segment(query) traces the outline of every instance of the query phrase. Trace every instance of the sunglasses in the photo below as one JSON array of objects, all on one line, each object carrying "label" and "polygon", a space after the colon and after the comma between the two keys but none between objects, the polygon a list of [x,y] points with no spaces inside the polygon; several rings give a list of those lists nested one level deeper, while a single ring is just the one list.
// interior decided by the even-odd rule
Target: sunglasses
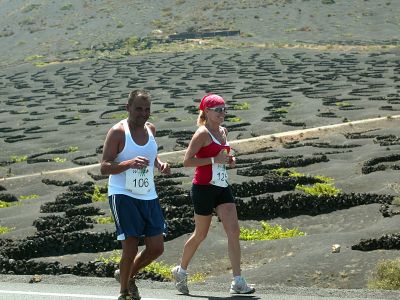
[{"label": "sunglasses", "polygon": [[227,112],[227,108],[225,107],[215,107],[211,108],[208,108],[208,109],[218,113],[222,113],[222,112],[226,113]]}]

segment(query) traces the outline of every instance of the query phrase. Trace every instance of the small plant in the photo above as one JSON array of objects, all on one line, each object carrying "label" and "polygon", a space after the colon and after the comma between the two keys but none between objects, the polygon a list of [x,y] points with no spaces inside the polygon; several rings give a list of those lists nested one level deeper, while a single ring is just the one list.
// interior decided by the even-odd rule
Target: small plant
[{"label": "small plant", "polygon": [[42,5],[38,4],[29,4],[27,5],[26,5],[21,8],[21,12],[23,13],[27,13],[40,7]]},{"label": "small plant", "polygon": [[69,153],[76,152],[80,149],[76,146],[69,146],[67,150]]},{"label": "small plant", "polygon": [[110,118],[113,119],[124,119],[128,117],[128,113],[126,112],[122,113],[116,114],[112,114]]},{"label": "small plant", "polygon": [[52,160],[53,161],[57,163],[63,163],[67,161],[67,159],[65,158],[57,157],[53,157]]},{"label": "small plant", "polygon": [[376,267],[375,271],[372,276],[368,282],[368,288],[371,289],[399,290],[400,290],[400,259],[396,259],[394,260],[383,260],[379,261]]},{"label": "small plant", "polygon": [[34,25],[36,22],[34,18],[30,17],[29,17],[27,18],[26,18],[18,23],[21,26],[25,26]]},{"label": "small plant", "polygon": [[28,158],[26,155],[20,156],[12,155],[10,158],[13,163],[18,163],[22,162],[27,161],[27,157]]},{"label": "small plant", "polygon": [[293,168],[278,168],[280,169],[275,169],[274,172],[275,172],[280,176],[286,176],[284,175],[291,177],[302,177],[306,175],[303,173],[298,172]]},{"label": "small plant", "polygon": [[317,179],[318,179],[326,183],[331,183],[335,180],[333,178],[320,175],[316,175],[316,176],[313,177]]},{"label": "small plant", "polygon": [[108,200],[107,194],[105,193],[101,193],[100,187],[97,185],[95,185],[93,193],[91,197],[92,197],[92,202],[104,202]]},{"label": "small plant", "polygon": [[161,275],[163,277],[171,280],[172,278],[171,269],[173,266],[168,265],[162,262],[163,261],[159,262],[155,261],[151,263],[142,270],[149,272],[150,272]]},{"label": "small plant", "polygon": [[36,194],[31,194],[29,195],[23,195],[19,196],[20,201],[21,200],[25,200],[36,199],[40,196]]},{"label": "small plant", "polygon": [[114,221],[112,217],[110,216],[106,217],[97,217],[94,219],[95,223],[100,224],[110,224],[114,223]]},{"label": "small plant", "polygon": [[[172,275],[171,270],[173,266],[172,265],[168,265],[161,261],[160,262],[154,261],[141,270],[148,272],[152,272],[160,275],[168,280],[172,280]],[[109,263],[114,263],[119,264],[121,257],[121,250],[114,250],[110,255],[106,256],[102,255],[95,260],[108,264]],[[189,278],[189,282],[201,282],[205,280],[206,274],[202,273],[193,273]]]},{"label": "small plant", "polygon": [[0,235],[9,232],[15,228],[13,228],[1,226],[0,227]]},{"label": "small plant", "polygon": [[61,10],[69,10],[73,9],[73,5],[70,3],[68,4],[66,4],[61,7]]},{"label": "small plant", "polygon": [[235,110],[249,110],[250,108],[250,104],[247,102],[246,102],[239,104],[235,104],[233,108]]},{"label": "small plant", "polygon": [[288,110],[283,108],[277,108],[272,111],[279,114],[284,114],[288,113]]},{"label": "small plant", "polygon": [[25,61],[29,62],[34,61],[36,61],[45,57],[41,55],[32,55],[27,57],[26,56]]},{"label": "small plant", "polygon": [[6,208],[12,206],[13,204],[8,202],[2,201],[0,199],[0,210],[2,208]]},{"label": "small plant", "polygon": [[261,221],[262,230],[244,228],[240,227],[240,239],[248,241],[251,240],[272,240],[302,236],[306,235],[306,233],[300,231],[296,228],[292,229],[283,229],[280,225],[270,226],[266,221]]},{"label": "small plant", "polygon": [[394,198],[392,202],[393,206],[394,205],[400,206],[400,197],[398,196]]},{"label": "small plant", "polygon": [[193,274],[189,276],[188,281],[192,283],[199,282],[205,282],[205,280],[207,276],[207,274],[206,273],[202,273],[198,272],[198,273]]},{"label": "small plant", "polygon": [[328,183],[315,183],[315,184],[311,186],[301,185],[297,184],[295,188],[295,189],[300,190],[306,193],[307,194],[317,196],[324,195],[335,196],[341,192],[341,190],[333,186],[332,184]]},{"label": "small plant", "polygon": [[106,264],[111,263],[119,263],[121,258],[121,251],[119,250],[114,250],[110,255],[106,256],[101,255],[97,258],[94,260],[102,262]]},{"label": "small plant", "polygon": [[241,121],[241,118],[239,117],[231,117],[226,119],[230,122],[236,123]]},{"label": "small plant", "polygon": [[349,107],[352,105],[350,103],[346,102],[336,102],[335,105],[339,107]]}]

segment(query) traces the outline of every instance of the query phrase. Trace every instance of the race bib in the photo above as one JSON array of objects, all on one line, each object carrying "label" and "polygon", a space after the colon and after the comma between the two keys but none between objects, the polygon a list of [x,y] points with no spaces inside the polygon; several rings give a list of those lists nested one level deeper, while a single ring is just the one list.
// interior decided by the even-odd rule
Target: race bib
[{"label": "race bib", "polygon": [[221,187],[227,187],[228,185],[228,174],[225,165],[223,164],[214,163],[213,165],[212,163],[212,179],[210,183],[213,185]]},{"label": "race bib", "polygon": [[149,193],[154,187],[153,167],[147,167],[140,169],[128,169],[126,172],[126,179],[125,188],[133,193],[143,195]]}]

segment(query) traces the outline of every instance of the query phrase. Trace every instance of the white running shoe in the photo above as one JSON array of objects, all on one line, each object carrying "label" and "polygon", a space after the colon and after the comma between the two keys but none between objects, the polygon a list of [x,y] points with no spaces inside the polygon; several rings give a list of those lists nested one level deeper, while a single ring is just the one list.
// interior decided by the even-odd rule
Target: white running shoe
[{"label": "white running shoe", "polygon": [[171,270],[175,284],[176,289],[181,293],[186,295],[189,294],[189,290],[187,284],[187,274],[180,272],[179,271],[179,266],[176,266]]},{"label": "white running shoe", "polygon": [[120,282],[120,270],[118,269],[116,269],[114,273],[114,277],[117,282]]},{"label": "white running shoe", "polygon": [[251,286],[249,286],[243,277],[239,277],[241,278],[237,281],[233,280],[231,284],[230,290],[230,294],[251,294],[255,292],[255,288]]}]

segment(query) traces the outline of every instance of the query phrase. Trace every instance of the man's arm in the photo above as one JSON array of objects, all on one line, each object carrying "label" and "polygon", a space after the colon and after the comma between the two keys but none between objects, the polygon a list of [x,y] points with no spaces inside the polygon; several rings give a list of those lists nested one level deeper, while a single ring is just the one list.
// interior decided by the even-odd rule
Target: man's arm
[{"label": "man's arm", "polygon": [[[156,159],[155,157],[154,165],[161,173],[166,174],[170,174],[170,167],[168,163],[164,162],[162,162],[157,154]],[[152,132],[154,137],[155,137],[156,133],[156,128],[153,123],[147,122],[147,124],[145,125],[149,126],[149,127]]]},{"label": "man's arm", "polygon": [[147,158],[139,156],[125,161],[119,162],[115,162],[115,159],[120,151],[120,147],[125,137],[124,131],[118,126],[113,126],[109,131],[106,138],[103,149],[103,153],[100,170],[102,175],[118,174],[123,172],[131,168],[142,168],[148,166],[149,162]]}]

